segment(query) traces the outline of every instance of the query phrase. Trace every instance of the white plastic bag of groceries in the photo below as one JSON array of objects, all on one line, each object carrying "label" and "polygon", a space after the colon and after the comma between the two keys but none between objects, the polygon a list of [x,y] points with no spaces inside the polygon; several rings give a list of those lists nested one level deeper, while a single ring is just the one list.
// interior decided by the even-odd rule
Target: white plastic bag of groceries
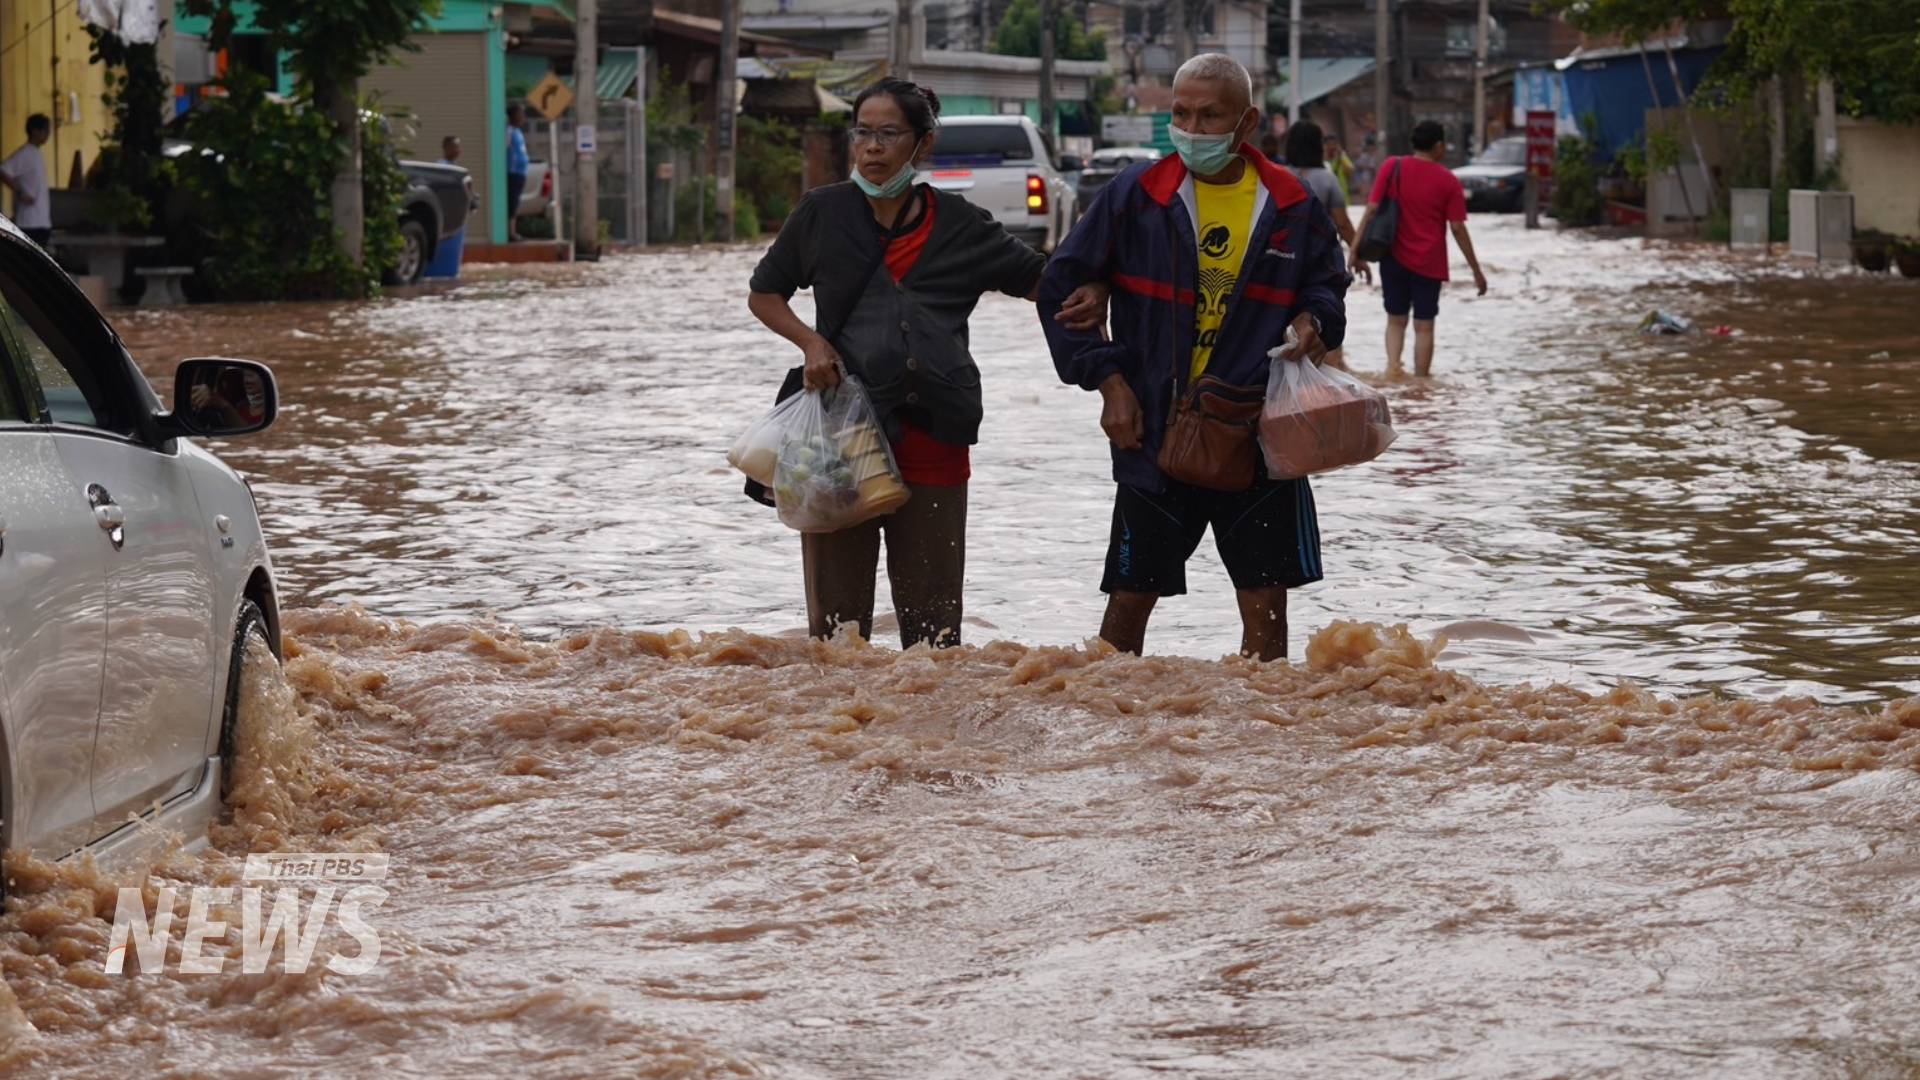
[{"label": "white plastic bag of groceries", "polygon": [[786,431],[798,410],[804,406],[806,394],[796,394],[777,403],[772,410],[751,424],[734,443],[727,454],[729,464],[764,487],[772,489],[779,451]]},{"label": "white plastic bag of groceries", "polygon": [[777,512],[782,522],[800,532],[831,532],[849,528],[897,509],[910,496],[862,385],[849,376],[836,387],[823,391],[808,391],[789,400],[801,400],[784,427],[772,483]]},{"label": "white plastic bag of groceries", "polygon": [[1269,476],[1278,479],[1298,478],[1372,460],[1384,452],[1396,439],[1386,396],[1341,369],[1306,360],[1283,359],[1284,348],[1273,350],[1267,394],[1260,421],[1259,438]]}]

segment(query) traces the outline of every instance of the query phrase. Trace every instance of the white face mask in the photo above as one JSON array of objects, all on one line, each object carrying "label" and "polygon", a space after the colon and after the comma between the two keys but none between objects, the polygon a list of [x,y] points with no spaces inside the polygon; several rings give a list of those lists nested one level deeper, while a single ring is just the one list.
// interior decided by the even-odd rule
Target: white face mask
[{"label": "white face mask", "polygon": [[[910,153],[907,163],[895,174],[885,182],[877,185],[866,179],[856,163],[851,178],[866,195],[873,198],[895,198],[902,194],[911,186],[916,175],[916,170]],[[914,146],[916,151],[921,140],[916,138]]]}]

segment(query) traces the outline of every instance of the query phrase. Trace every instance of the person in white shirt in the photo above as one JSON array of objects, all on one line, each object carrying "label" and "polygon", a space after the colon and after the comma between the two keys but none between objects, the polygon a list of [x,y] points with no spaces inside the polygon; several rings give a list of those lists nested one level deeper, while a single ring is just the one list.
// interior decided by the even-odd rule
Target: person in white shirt
[{"label": "person in white shirt", "polygon": [[52,229],[49,188],[45,163],[40,147],[50,139],[51,123],[47,115],[35,113],[26,122],[27,142],[0,163],[0,181],[14,192],[13,220],[26,235],[44,248],[50,241]]}]

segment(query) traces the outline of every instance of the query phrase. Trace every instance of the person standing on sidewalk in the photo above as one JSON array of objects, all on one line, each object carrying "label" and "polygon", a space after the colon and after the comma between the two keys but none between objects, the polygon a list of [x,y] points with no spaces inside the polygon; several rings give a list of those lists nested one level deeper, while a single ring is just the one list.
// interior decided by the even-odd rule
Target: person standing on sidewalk
[{"label": "person standing on sidewalk", "polygon": [[26,122],[27,142],[0,163],[0,181],[14,192],[13,220],[27,236],[44,249],[49,246],[52,230],[49,187],[45,162],[40,147],[50,139],[51,121],[46,115],[35,113]]},{"label": "person standing on sidewalk", "polygon": [[[1415,155],[1387,159],[1378,170],[1367,209],[1356,232],[1364,239],[1384,199],[1393,198],[1400,210],[1391,253],[1380,264],[1380,276],[1388,320],[1385,340],[1388,372],[1401,372],[1406,332],[1410,315],[1414,331],[1415,375],[1430,376],[1435,346],[1435,328],[1442,285],[1449,279],[1446,235],[1449,230],[1472,270],[1478,295],[1485,295],[1489,286],[1475,253],[1466,224],[1467,212],[1463,186],[1444,162],[1446,146],[1442,125],[1430,120],[1416,124],[1410,136]],[[1353,268],[1361,271],[1360,245],[1356,244],[1349,259]]]},{"label": "person standing on sidewalk", "polygon": [[[530,161],[524,134],[525,115],[522,104],[514,103],[507,107],[508,142],[506,159],[508,236],[510,242],[519,240],[517,221],[519,205],[527,184]],[[549,169],[554,168],[557,163],[549,163]]]},{"label": "person standing on sidewalk", "polygon": [[[1186,593],[1185,566],[1210,528],[1233,585],[1243,626],[1241,653],[1266,661],[1286,655],[1286,591],[1321,580],[1320,539],[1311,489],[1306,479],[1273,480],[1260,468],[1253,424],[1269,378],[1271,350],[1297,335],[1286,359],[1294,363],[1341,344],[1346,328],[1344,297],[1349,281],[1332,219],[1295,176],[1248,143],[1260,123],[1247,70],[1229,55],[1205,54],[1184,63],[1175,76],[1171,136],[1178,155],[1132,167],[1104,186],[1048,265],[1040,286],[1040,317],[1060,379],[1103,396],[1101,425],[1110,442],[1116,490],[1102,591],[1109,596],[1099,635],[1121,651],[1140,653],[1157,600]],[[1053,317],[1073,291],[1091,282],[1112,283],[1112,341],[1096,330],[1077,330]]]}]

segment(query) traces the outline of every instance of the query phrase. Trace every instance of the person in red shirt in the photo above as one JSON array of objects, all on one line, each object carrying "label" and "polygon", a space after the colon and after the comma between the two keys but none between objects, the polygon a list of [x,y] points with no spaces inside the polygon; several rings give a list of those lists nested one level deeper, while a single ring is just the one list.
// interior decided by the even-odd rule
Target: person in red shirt
[{"label": "person in red shirt", "polygon": [[[1414,127],[1410,137],[1415,155],[1391,158],[1380,167],[1357,235],[1365,237],[1384,199],[1391,199],[1400,206],[1392,253],[1380,263],[1380,275],[1388,317],[1386,348],[1389,372],[1400,372],[1407,325],[1411,314],[1415,337],[1415,375],[1430,376],[1435,344],[1434,327],[1442,284],[1449,279],[1446,234],[1449,229],[1472,271],[1479,296],[1489,289],[1467,230],[1465,194],[1459,180],[1444,163],[1446,144],[1441,124],[1425,120]],[[1350,261],[1356,274],[1364,265],[1356,243]]]}]

